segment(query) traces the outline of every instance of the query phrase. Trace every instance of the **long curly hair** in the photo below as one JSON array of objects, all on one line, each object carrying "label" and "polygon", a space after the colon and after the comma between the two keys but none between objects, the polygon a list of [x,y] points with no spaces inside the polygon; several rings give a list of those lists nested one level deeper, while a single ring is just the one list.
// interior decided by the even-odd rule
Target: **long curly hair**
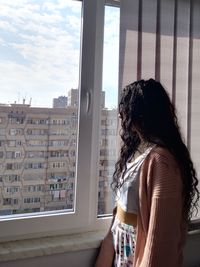
[{"label": "long curly hair", "polygon": [[115,171],[113,175],[113,181],[111,185],[115,194],[122,185],[124,180],[124,176],[127,169],[127,164],[126,163],[132,160],[142,140],[148,143],[153,143],[167,148],[176,158],[182,172],[183,192],[183,215],[186,220],[190,221],[194,211],[198,212],[198,203],[200,196],[199,192],[197,188],[198,182],[196,171],[194,167],[188,150],[182,139],[174,106],[171,102],[167,93],[161,84],[161,83],[152,79],[147,80],[141,80],[130,84],[123,89],[120,103],[119,104],[119,116],[121,119],[121,127],[120,134],[122,141],[119,159],[115,165]]}]

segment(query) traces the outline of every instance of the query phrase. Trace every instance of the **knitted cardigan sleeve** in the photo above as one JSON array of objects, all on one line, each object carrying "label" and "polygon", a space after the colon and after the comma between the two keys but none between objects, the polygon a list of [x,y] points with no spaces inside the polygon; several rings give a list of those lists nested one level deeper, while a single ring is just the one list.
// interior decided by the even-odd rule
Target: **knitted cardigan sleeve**
[{"label": "knitted cardigan sleeve", "polygon": [[139,237],[144,239],[139,243],[144,245],[140,257],[138,267],[175,267],[182,266],[181,260],[182,258],[182,225],[182,184],[180,172],[175,160],[170,154],[164,156],[153,151],[152,154],[146,161],[143,173],[141,191],[141,227],[143,228],[143,232]]}]

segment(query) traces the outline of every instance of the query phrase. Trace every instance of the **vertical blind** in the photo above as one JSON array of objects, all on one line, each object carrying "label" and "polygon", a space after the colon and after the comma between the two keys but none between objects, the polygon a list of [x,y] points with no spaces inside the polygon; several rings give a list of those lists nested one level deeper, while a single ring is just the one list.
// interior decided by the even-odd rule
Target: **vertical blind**
[{"label": "vertical blind", "polygon": [[120,29],[120,49],[119,72],[119,88],[121,89],[126,85],[138,79],[145,79],[154,78],[162,83],[168,92],[174,104],[175,104],[183,138],[191,153],[197,172],[200,180],[200,4],[199,0],[121,0]]}]

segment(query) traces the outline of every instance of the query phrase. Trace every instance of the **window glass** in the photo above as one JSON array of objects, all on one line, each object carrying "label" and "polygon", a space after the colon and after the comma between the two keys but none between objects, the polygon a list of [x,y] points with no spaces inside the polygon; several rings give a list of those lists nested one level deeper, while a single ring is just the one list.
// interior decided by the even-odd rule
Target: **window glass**
[{"label": "window glass", "polygon": [[81,11],[82,3],[78,1],[44,0],[40,1],[32,0],[22,0],[18,1],[2,0],[0,4],[0,82],[1,86],[0,97],[0,216],[27,213],[60,210],[74,210],[74,196],[76,173],[78,110],[79,57],[80,51],[81,19]]},{"label": "window glass", "polygon": [[118,95],[118,65],[119,43],[119,8],[105,6],[104,45],[103,72],[103,87],[101,103],[100,137],[99,154],[99,178],[98,201],[98,215],[107,214],[111,213],[113,208],[114,202],[114,197],[110,185],[111,185],[115,164],[117,157],[117,117]]}]

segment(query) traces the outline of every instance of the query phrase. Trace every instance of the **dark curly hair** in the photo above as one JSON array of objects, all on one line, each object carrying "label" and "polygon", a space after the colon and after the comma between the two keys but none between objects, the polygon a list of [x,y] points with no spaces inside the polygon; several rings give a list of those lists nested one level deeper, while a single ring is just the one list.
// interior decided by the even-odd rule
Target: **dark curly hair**
[{"label": "dark curly hair", "polygon": [[176,158],[182,172],[183,192],[184,203],[183,204],[183,215],[186,220],[190,221],[193,214],[194,210],[198,211],[199,192],[197,188],[198,181],[196,172],[188,150],[182,139],[174,106],[173,106],[167,93],[161,84],[161,83],[152,79],[147,80],[141,80],[130,84],[123,89],[120,103],[119,104],[119,115],[121,119],[121,127],[120,134],[122,141],[120,153],[120,156],[115,166],[115,171],[113,175],[113,181],[111,185],[115,193],[122,186],[121,177],[123,181],[126,170],[126,163],[132,159],[138,149],[141,142],[141,139],[148,143],[153,143],[167,148]]}]

